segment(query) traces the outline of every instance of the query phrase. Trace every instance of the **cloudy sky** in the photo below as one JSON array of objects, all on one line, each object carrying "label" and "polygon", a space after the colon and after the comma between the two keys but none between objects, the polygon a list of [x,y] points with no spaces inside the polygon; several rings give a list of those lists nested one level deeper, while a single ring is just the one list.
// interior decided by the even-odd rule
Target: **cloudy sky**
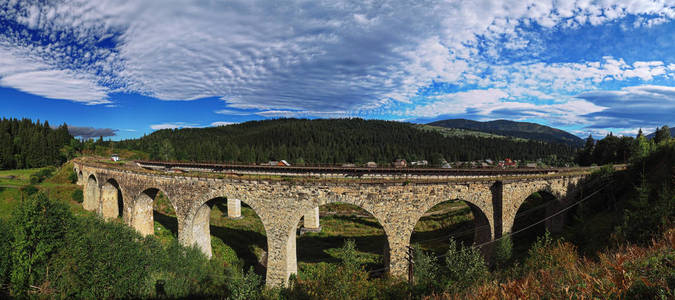
[{"label": "cloudy sky", "polygon": [[424,122],[447,118],[483,120],[506,119],[535,122],[567,130],[578,135],[633,134],[639,129],[675,124],[675,0],[527,1],[404,1],[337,0],[283,1],[236,0],[232,1],[108,0],[87,1],[0,0],[0,117],[26,117],[77,126],[74,131],[83,135],[114,135],[114,139],[137,137],[161,128],[218,126],[255,119],[286,117],[328,118],[333,117],[354,117]]}]

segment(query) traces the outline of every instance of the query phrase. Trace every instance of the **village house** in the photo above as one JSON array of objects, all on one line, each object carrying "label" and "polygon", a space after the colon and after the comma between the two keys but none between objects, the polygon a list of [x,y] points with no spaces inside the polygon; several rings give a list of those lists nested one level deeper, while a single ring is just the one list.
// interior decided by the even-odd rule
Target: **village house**
[{"label": "village house", "polygon": [[407,167],[407,163],[405,159],[397,159],[393,164],[394,167],[396,168],[400,168]]}]

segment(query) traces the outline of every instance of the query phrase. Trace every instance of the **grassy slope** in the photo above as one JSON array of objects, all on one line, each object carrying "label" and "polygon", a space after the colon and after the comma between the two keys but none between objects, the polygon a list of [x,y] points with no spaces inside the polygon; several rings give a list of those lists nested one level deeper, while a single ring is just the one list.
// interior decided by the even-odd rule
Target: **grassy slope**
[{"label": "grassy slope", "polygon": [[487,138],[500,138],[504,139],[508,138],[513,140],[526,141],[526,139],[516,138],[485,132],[464,129],[454,128],[447,128],[438,126],[434,126],[425,124],[416,124],[413,126],[420,130],[427,131],[437,132],[441,134],[446,137],[452,137],[473,136]]}]

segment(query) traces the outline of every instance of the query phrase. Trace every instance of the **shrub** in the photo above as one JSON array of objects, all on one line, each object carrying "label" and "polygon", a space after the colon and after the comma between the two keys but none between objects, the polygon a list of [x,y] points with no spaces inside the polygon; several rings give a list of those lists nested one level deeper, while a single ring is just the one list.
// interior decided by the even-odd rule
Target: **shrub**
[{"label": "shrub", "polygon": [[52,265],[54,272],[53,282],[60,295],[67,298],[127,298],[140,295],[148,272],[149,253],[142,251],[136,241],[141,239],[140,235],[130,228],[121,224],[105,222],[95,217],[84,217],[78,219],[74,227],[66,236],[67,247],[61,248]]},{"label": "shrub", "polygon": [[14,295],[24,295],[30,286],[41,286],[46,279],[48,262],[51,257],[63,244],[67,229],[73,218],[67,206],[60,202],[48,199],[43,193],[38,193],[20,202],[14,211],[12,222],[13,232],[12,254],[11,289]]},{"label": "shrub", "polygon": [[442,287],[438,279],[439,275],[439,267],[437,258],[424,252],[419,245],[414,245],[414,264],[415,294],[422,295],[429,294],[432,292],[436,292],[441,291]]},{"label": "shrub", "polygon": [[475,284],[480,284],[486,280],[489,272],[484,260],[478,250],[472,247],[467,247],[457,243],[452,237],[449,242],[449,248],[445,258],[446,267],[444,279],[444,283],[446,290],[457,291],[467,288]]},{"label": "shrub", "polygon": [[0,220],[0,287],[8,282],[11,268],[11,249],[12,239],[11,232],[12,234],[12,229],[9,223],[1,219]]},{"label": "shrub", "polygon": [[68,180],[72,183],[75,184],[78,180],[78,176],[76,172],[75,171],[71,171],[68,176]]},{"label": "shrub", "polygon": [[159,296],[154,293],[157,289],[157,283],[163,282],[164,291],[169,298],[208,297],[218,295],[222,295],[224,291],[226,278],[223,269],[224,262],[220,258],[215,257],[210,260],[205,257],[201,251],[196,247],[187,248],[179,244],[178,240],[173,240],[165,246],[160,246],[156,239],[152,238],[145,243],[152,242],[152,246],[150,266],[150,270],[153,275],[148,281],[146,286],[151,296],[155,297]]},{"label": "shrub", "polygon": [[576,252],[576,247],[572,244],[564,242],[560,240],[555,241],[551,238],[550,234],[547,230],[544,235],[537,238],[537,240],[528,251],[528,257],[525,261],[523,266],[525,271],[535,271],[543,269],[550,270],[559,269],[574,266],[578,260],[578,256]]},{"label": "shrub", "polygon": [[337,255],[341,260],[341,264],[333,264],[321,263],[306,271],[303,279],[298,280],[297,286],[292,289],[289,298],[330,299],[363,299],[382,298],[376,296],[380,291],[374,286],[373,281],[368,281],[368,272],[366,272],[361,264],[361,259],[355,249],[355,244],[353,240],[347,240],[342,248],[339,250]]},{"label": "shrub", "polygon": [[83,191],[79,189],[77,189],[73,191],[71,195],[72,200],[77,202],[78,203],[82,203],[83,201]]},{"label": "shrub", "polygon": [[239,268],[229,268],[229,277],[226,285],[229,291],[228,299],[237,300],[252,300],[261,298],[262,278],[255,273],[252,267],[245,273]]},{"label": "shrub", "polygon": [[20,189],[21,193],[26,196],[31,196],[35,194],[39,191],[36,187],[32,185],[27,185],[29,186],[25,186]]},{"label": "shrub", "polygon": [[501,268],[509,264],[512,256],[512,252],[513,244],[510,236],[506,236],[497,241],[495,247],[494,254],[493,259],[494,257],[494,262],[496,267]]}]

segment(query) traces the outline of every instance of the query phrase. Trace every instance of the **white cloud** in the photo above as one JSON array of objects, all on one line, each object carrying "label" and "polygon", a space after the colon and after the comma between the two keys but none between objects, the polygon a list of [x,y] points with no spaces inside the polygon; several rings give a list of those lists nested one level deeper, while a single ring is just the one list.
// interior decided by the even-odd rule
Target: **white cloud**
[{"label": "white cloud", "polygon": [[239,123],[237,122],[219,121],[209,124],[214,127],[222,126],[225,126]]},{"label": "white cloud", "polygon": [[171,123],[166,123],[156,124],[150,125],[150,128],[154,130],[168,129],[187,128],[191,128],[200,127],[195,124],[190,124],[182,122],[173,122]]},{"label": "white cloud", "polygon": [[108,100],[108,89],[97,84],[95,77],[89,74],[69,70],[57,69],[51,66],[47,60],[36,54],[37,51],[27,47],[14,48],[10,46],[0,38],[0,86],[15,88],[21,91],[53,99],[65,99],[92,105],[112,103]]},{"label": "white cloud", "polygon": [[[492,88],[508,95],[513,101],[476,105],[484,111],[493,104],[494,110],[523,108],[533,113],[548,107],[520,102],[523,98],[556,99],[562,95],[584,91],[606,80],[640,79],[647,81],[660,76],[672,76],[673,65],[637,64],[629,65],[619,59],[608,58],[600,62],[551,64],[531,62],[492,64],[482,58],[500,59],[499,45],[509,50],[540,51],[537,39],[518,29],[518,25],[536,23],[546,28],[604,24],[628,15],[651,16],[637,25],[648,27],[675,19],[675,12],[671,2],[640,0],[570,1],[462,1],[376,2],[366,1],[292,1],[279,5],[268,1],[246,0],[222,2],[188,1],[178,4],[161,1],[79,0],[49,3],[21,1],[1,12],[3,18],[39,32],[48,46],[25,46],[33,43],[18,29],[4,32],[5,43],[13,52],[8,65],[0,68],[0,84],[50,98],[66,99],[91,104],[106,103],[111,92],[139,93],[165,100],[188,100],[209,97],[223,98],[230,108],[256,109],[261,116],[328,116],[384,109],[394,101],[413,104],[422,115],[432,114],[412,100],[421,88],[435,82],[476,85],[480,89]],[[450,110],[443,103],[462,108],[439,97],[438,109]],[[481,41],[488,45],[485,52],[478,56],[478,45]],[[29,53],[30,63],[24,64],[18,53]],[[116,46],[110,49],[100,45],[107,41]]]}]

